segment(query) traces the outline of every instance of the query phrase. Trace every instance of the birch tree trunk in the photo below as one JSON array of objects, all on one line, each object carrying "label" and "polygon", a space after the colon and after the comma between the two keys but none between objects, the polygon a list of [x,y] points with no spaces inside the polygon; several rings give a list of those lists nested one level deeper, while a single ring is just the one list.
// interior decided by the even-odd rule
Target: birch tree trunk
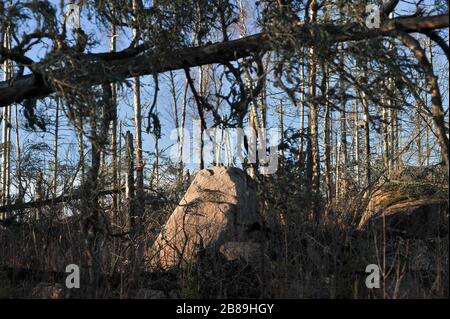
[{"label": "birch tree trunk", "polygon": [[423,162],[422,157],[422,138],[421,140],[422,132],[422,128],[421,111],[419,103],[416,103],[416,112],[415,116],[416,124],[415,122],[416,128],[416,137],[417,157],[417,165],[421,167]]},{"label": "birch tree trunk", "polygon": [[[257,110],[256,100],[254,96],[253,96],[251,79],[247,70],[245,73],[245,79],[246,85],[250,92],[251,97],[249,119],[249,143],[248,147],[249,169],[249,173],[250,177],[254,179],[256,177],[257,165],[257,150],[258,136],[257,113],[256,108]],[[247,34],[246,19],[246,15],[244,3],[244,0],[238,0],[239,7],[240,11],[240,38],[244,38]]]},{"label": "birch tree trunk", "polygon": [[[316,93],[317,62],[316,52],[314,48],[310,48],[309,75],[309,89],[310,109],[309,123],[310,129],[310,154],[311,158],[310,162],[311,168],[311,177],[310,181],[311,187],[312,201],[311,214],[317,222],[320,218],[317,208],[317,203],[319,194],[320,180],[320,158],[319,149],[318,124],[319,116],[318,118],[319,108],[317,102],[315,101]],[[317,18],[318,4],[316,0],[312,0],[311,5],[310,20],[313,24]]]},{"label": "birch tree trunk", "polygon": [[[347,114],[346,105],[347,101],[345,84],[344,77],[341,76],[339,80],[340,110],[340,134],[339,151],[341,152],[339,156],[339,162],[336,164],[339,165],[339,175],[336,177],[339,181],[339,186],[338,193],[339,199],[347,193],[347,177],[348,154],[347,139]],[[338,49],[339,47],[339,64],[343,69],[345,66],[344,47],[344,43],[340,43]],[[343,19],[345,15],[344,8],[340,8],[339,13],[340,17]]]},{"label": "birch tree trunk", "polygon": [[60,104],[61,102],[59,97],[56,97],[56,101],[55,122],[55,126],[54,147],[54,156],[53,161],[54,159],[53,178],[53,199],[55,199],[57,195],[57,189],[58,167],[58,152],[59,124],[59,116]]},{"label": "birch tree trunk", "polygon": [[[425,120],[427,121],[426,136],[426,163],[427,167],[430,166],[431,147],[430,144],[431,143],[430,138],[430,127],[428,124],[428,118]],[[427,47],[430,58],[430,62],[432,66],[433,64],[433,52],[432,48],[433,48],[431,39],[429,37]],[[425,103],[428,107],[429,102],[427,93],[425,93]]]},{"label": "birch tree trunk", "polygon": [[[113,193],[112,198],[112,215],[113,219],[117,224],[120,207],[120,201],[119,201],[121,189],[118,182],[117,161],[117,92],[115,83],[111,83],[111,116],[110,139],[110,145],[111,167],[110,169],[113,189],[117,189],[119,191],[117,193]],[[114,21],[112,21],[110,35],[110,52],[116,52],[117,46],[117,37],[116,26]],[[113,5],[112,15],[115,17],[115,9]]]},{"label": "birch tree trunk", "polygon": [[[304,142],[305,114],[305,70],[304,63],[302,63],[301,68],[301,78],[302,78],[300,90],[300,126],[299,131],[300,135],[299,140],[299,166],[300,176],[301,176],[304,166]],[[300,190],[302,186],[302,185],[301,181],[300,184]]]},{"label": "birch tree trunk", "polygon": [[[2,114],[2,156],[1,179],[1,186],[2,205],[6,205],[9,201],[10,179],[10,147],[11,113],[11,108],[8,104],[8,106],[3,107]],[[4,80],[9,80],[12,76],[12,65],[10,60],[6,60],[3,64],[3,68]],[[9,49],[11,41],[10,40],[9,27],[7,27],[4,35],[3,36],[3,44],[6,49]],[[7,218],[7,213],[5,213],[3,218]]]},{"label": "birch tree trunk", "polygon": [[184,170],[183,154],[184,148],[183,150],[184,145],[185,133],[186,111],[187,107],[187,100],[188,88],[189,86],[186,80],[184,90],[182,103],[181,118],[181,123],[180,142],[181,142],[178,147],[178,156],[180,160],[180,170],[182,175]]},{"label": "birch tree trunk", "polygon": [[[159,138],[155,133],[154,138],[154,160],[152,174],[152,183],[151,183],[157,190],[160,186],[159,165],[160,156],[159,143]],[[156,104],[155,109],[156,114],[158,109],[157,105]]]},{"label": "birch tree trunk", "polygon": [[[323,75],[322,84],[323,93],[325,97],[324,126],[324,173],[326,190],[327,198],[327,206],[332,203],[333,195],[331,175],[332,171],[331,164],[331,148],[332,150],[331,141],[331,109],[329,101],[329,78],[328,69],[326,65],[322,65],[322,71]],[[328,215],[328,208],[325,214]]]},{"label": "birch tree trunk", "polygon": [[[182,159],[180,156],[180,148],[182,149],[181,131],[180,127],[179,116],[177,92],[176,88],[175,77],[174,73],[171,70],[169,73],[170,86],[170,90],[172,97],[172,104],[173,102],[172,110],[175,130],[176,130],[177,145],[178,149],[178,160],[181,164],[182,163]],[[180,181],[182,171],[179,170],[178,173],[177,180]]]},{"label": "birch tree trunk", "polygon": [[[135,235],[139,236],[141,232],[142,217],[144,216],[145,210],[144,187],[144,165],[142,155],[142,117],[141,104],[140,81],[140,77],[134,77],[134,91],[133,93],[134,109],[135,143],[135,153],[136,161],[135,165],[136,175],[136,222]],[[138,45],[140,36],[137,29],[135,27],[132,32],[135,45]],[[133,0],[132,4],[134,13],[137,17],[139,9],[139,5],[138,0]]]},{"label": "birch tree trunk", "polygon": [[20,140],[20,129],[19,124],[18,109],[18,105],[16,104],[14,105],[15,111],[15,124],[16,132],[15,130],[16,136],[16,175],[18,187],[18,200],[20,203],[23,199],[24,195],[24,190],[22,184],[22,168],[21,166],[22,160]]},{"label": "birch tree trunk", "polygon": [[133,142],[133,136],[131,132],[127,131],[125,135],[125,196],[127,208],[128,222],[129,231],[132,233],[135,233],[136,223],[138,222],[136,218],[135,192],[134,170],[134,154],[135,152]]},{"label": "birch tree trunk", "polygon": [[[364,90],[361,93],[362,102],[363,110],[364,134],[364,169],[365,187],[370,189],[371,173],[371,156],[370,135],[370,129],[369,122],[370,118],[369,109],[369,103],[368,99]],[[361,78],[364,87],[367,87],[367,68],[366,61],[363,62]]]},{"label": "birch tree trunk", "polygon": [[284,116],[283,111],[284,113],[283,106],[283,102],[280,98],[278,111],[279,115],[279,125],[280,137],[279,144],[282,147],[280,151],[281,160],[284,161],[285,155],[283,146],[284,140]]},{"label": "birch tree trunk", "polygon": [[80,180],[81,184],[84,184],[85,176],[85,166],[84,145],[84,137],[83,133],[84,123],[83,117],[80,113],[78,116],[78,128],[76,128],[79,146],[78,144],[79,163],[80,167]]},{"label": "birch tree trunk", "polygon": [[354,108],[354,135],[355,141],[354,145],[355,148],[354,159],[356,167],[356,184],[359,188],[361,181],[360,160],[360,134],[359,130],[360,126],[359,111],[359,103],[358,101],[359,91],[356,85],[354,88],[355,93]]},{"label": "birch tree trunk", "polygon": [[[386,106],[386,102],[389,107],[389,99],[387,99],[387,101],[384,97],[382,100],[381,121],[381,131],[383,143],[383,154],[382,156],[384,165],[384,169],[388,172],[389,172],[389,166],[390,162],[389,157],[390,153],[389,140],[389,112]],[[385,84],[386,86],[386,81]],[[388,84],[389,86],[389,81]]]}]

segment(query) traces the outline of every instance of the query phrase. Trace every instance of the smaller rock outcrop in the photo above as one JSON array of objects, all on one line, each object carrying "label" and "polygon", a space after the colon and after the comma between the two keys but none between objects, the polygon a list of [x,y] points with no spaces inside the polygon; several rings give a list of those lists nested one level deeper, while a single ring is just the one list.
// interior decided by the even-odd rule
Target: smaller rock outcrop
[{"label": "smaller rock outcrop", "polygon": [[377,190],[371,197],[367,207],[358,225],[358,229],[364,229],[371,225],[381,231],[384,227],[387,232],[397,234],[406,237],[415,238],[434,237],[448,232],[448,199],[436,197],[410,192],[405,188],[397,188],[388,190],[384,189]]}]

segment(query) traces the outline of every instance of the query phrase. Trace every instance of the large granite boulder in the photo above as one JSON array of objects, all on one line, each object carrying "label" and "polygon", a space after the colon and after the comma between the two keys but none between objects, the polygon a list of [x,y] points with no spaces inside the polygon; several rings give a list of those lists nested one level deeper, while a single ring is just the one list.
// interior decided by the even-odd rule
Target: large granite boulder
[{"label": "large granite boulder", "polygon": [[[153,269],[157,268],[167,270],[171,268],[186,265],[196,260],[199,251],[220,253],[220,247],[229,242],[233,242],[235,248],[239,242],[246,243],[244,247],[260,247],[249,243],[256,243],[262,240],[262,219],[258,212],[254,182],[247,176],[245,172],[237,168],[213,167],[199,171],[177,207],[167,221],[164,227],[151,248],[146,254],[148,266]],[[256,252],[245,252],[246,256],[256,254]]]}]

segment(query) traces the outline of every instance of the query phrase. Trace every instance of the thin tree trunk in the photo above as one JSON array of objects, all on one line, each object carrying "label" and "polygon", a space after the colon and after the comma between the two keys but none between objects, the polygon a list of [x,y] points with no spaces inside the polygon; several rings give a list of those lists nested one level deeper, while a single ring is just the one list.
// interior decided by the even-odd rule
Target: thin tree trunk
[{"label": "thin tree trunk", "polygon": [[359,105],[357,96],[359,95],[358,89],[355,86],[354,114],[354,127],[355,133],[354,131],[355,137],[355,153],[354,158],[356,166],[356,184],[359,189],[359,187],[361,182],[360,155],[360,136],[359,127],[360,123],[359,114]]},{"label": "thin tree trunk", "polygon": [[336,147],[335,154],[335,182],[335,196],[337,200],[339,200],[341,196],[341,182],[340,175],[341,177],[340,168],[341,168],[339,164],[340,163],[341,149],[341,142],[339,137],[338,139],[338,134],[336,131],[335,143]]},{"label": "thin tree trunk", "polygon": [[381,127],[382,131],[383,147],[383,159],[384,167],[387,172],[389,172],[389,166],[390,162],[389,157],[390,152],[389,143],[389,133],[388,135],[389,127],[389,121],[388,110],[384,104],[385,104],[384,99],[383,100],[382,115],[382,119]]},{"label": "thin tree trunk", "polygon": [[134,153],[133,136],[131,132],[127,131],[125,135],[125,197],[127,205],[128,225],[130,233],[133,234],[137,223],[136,217],[135,194],[134,168]]},{"label": "thin tree trunk", "polygon": [[[260,113],[260,121],[258,121],[259,125],[259,147],[258,149],[261,154],[266,154],[267,138],[267,82],[265,76],[264,80],[264,84],[260,94],[260,101],[259,105]],[[264,74],[268,74],[270,63],[271,55],[270,52],[267,56],[264,67]]]},{"label": "thin tree trunk", "polygon": [[[355,95],[354,104],[354,121],[353,119],[354,125],[354,160],[356,167],[356,183],[358,190],[361,183],[361,174],[360,157],[361,159],[360,152],[360,130],[359,101],[359,97],[360,93],[357,84],[354,87],[354,97]],[[355,60],[355,70],[357,70],[357,63]]]},{"label": "thin tree trunk", "polygon": [[[394,119],[395,115],[394,108],[396,107],[393,100],[390,96],[388,99],[388,106],[387,123],[386,123],[388,127],[387,132],[388,147],[387,149],[389,162],[388,169],[388,175],[390,179],[392,177],[395,170],[395,157],[394,138],[394,134],[395,130],[394,127],[395,123]],[[390,76],[387,81],[388,81],[388,91],[392,94],[395,90],[393,80]]]},{"label": "thin tree trunk", "polygon": [[422,133],[421,135],[422,129],[422,124],[420,112],[421,112],[419,103],[417,101],[416,106],[416,115],[415,113],[416,121],[416,135],[417,159],[417,165],[421,167],[423,162],[422,157],[422,138],[421,140]]},{"label": "thin tree trunk", "polygon": [[[133,142],[133,134],[128,130],[125,135],[125,191],[126,209],[128,220],[128,230],[134,242],[138,233],[139,224],[140,222],[138,216],[140,212],[135,212],[137,208],[135,194],[135,185],[134,174],[135,170],[134,165],[134,156],[135,152]],[[132,246],[128,253],[128,257],[131,262],[128,269],[131,275],[128,279],[132,281],[140,264],[140,260],[139,250]]]},{"label": "thin tree trunk", "polygon": [[181,122],[180,124],[179,114],[177,93],[176,88],[175,77],[173,72],[170,72],[170,85],[173,105],[174,123],[177,135],[178,159],[179,163],[178,168],[177,179],[178,183],[181,182],[183,174],[183,158],[182,160],[183,153],[184,127],[186,112],[186,102],[188,85],[186,84],[184,91],[182,103],[181,118]]},{"label": "thin tree trunk", "polygon": [[[6,156],[7,161],[6,172],[7,176],[6,191],[6,202],[8,203],[10,202],[11,180],[11,153],[12,145],[11,141],[12,123],[12,110],[11,106],[9,106],[8,119],[7,124],[8,122],[7,139],[7,158]],[[12,72],[11,74],[13,76]],[[12,67],[11,70],[12,71]]]},{"label": "thin tree trunk", "polygon": [[[5,106],[2,111],[2,157],[1,180],[1,186],[2,204],[5,205],[9,202],[10,178],[10,152],[11,144],[10,140],[11,122],[11,106]],[[7,60],[4,63],[4,79],[7,80],[12,76],[11,71],[11,61]],[[8,47],[9,39],[8,32],[7,31],[5,37],[5,42]],[[6,211],[4,218],[8,218]]]},{"label": "thin tree trunk", "polygon": [[85,176],[85,166],[84,145],[84,137],[83,132],[84,122],[83,117],[80,112],[78,119],[78,124],[79,126],[77,134],[78,136],[79,150],[80,172],[81,180],[81,184],[84,184]]},{"label": "thin tree trunk", "polygon": [[[200,161],[200,169],[204,169],[205,168],[204,159],[204,140],[205,128],[203,124],[201,122],[200,127],[199,151]],[[200,96],[204,98],[204,70],[203,66],[200,66],[199,68],[198,91]],[[202,106],[200,106],[198,110],[201,114],[199,114],[200,120],[205,118],[204,117],[204,110]],[[199,38],[198,43],[202,42]]]},{"label": "thin tree trunk", "polygon": [[175,129],[176,129],[177,139],[177,146],[179,147],[181,140],[180,133],[180,128],[178,105],[177,93],[176,89],[175,78],[174,74],[171,70],[169,73],[170,85],[170,90],[172,99],[173,107],[172,109]]},{"label": "thin tree trunk", "polygon": [[15,109],[15,124],[16,132],[15,130],[16,136],[16,174],[18,186],[18,198],[19,202],[23,200],[24,194],[24,190],[22,184],[22,166],[21,168],[22,160],[21,152],[20,139],[20,129],[19,124],[18,109],[18,105],[16,104],[14,105]]},{"label": "thin tree trunk", "polygon": [[186,118],[187,100],[188,87],[190,86],[188,84],[186,80],[184,91],[182,104],[181,117],[181,125],[180,140],[181,142],[178,149],[178,155],[180,162],[180,168],[181,174],[183,174],[184,168],[183,158],[183,154],[184,138],[185,138],[184,134]]},{"label": "thin tree trunk", "polygon": [[[324,173],[326,190],[327,198],[327,207],[332,203],[333,195],[331,176],[331,109],[329,101],[329,77],[328,70],[326,65],[322,65],[322,71],[323,75],[322,84],[323,93],[325,97],[324,131]],[[326,213],[328,215],[328,208]]]},{"label": "thin tree trunk", "polygon": [[54,156],[53,161],[54,159],[53,180],[53,198],[56,198],[57,194],[57,189],[58,167],[58,152],[59,124],[59,116],[60,104],[61,102],[59,97],[56,97],[56,102],[55,123],[55,129],[54,150]]},{"label": "thin tree trunk", "polygon": [[[342,154],[340,156],[340,163],[337,165],[340,165],[340,188],[343,196],[347,193],[347,167],[348,163],[347,130],[347,115],[346,104],[347,102],[345,86],[344,77],[340,77],[339,83],[340,97],[340,106],[341,110],[340,115],[340,146]],[[339,54],[340,65],[344,66],[344,45],[342,42],[340,45],[340,56]]]},{"label": "thin tree trunk", "polygon": [[[316,93],[317,62],[317,57],[314,48],[310,48],[309,77],[309,89],[310,109],[309,123],[310,131],[310,156],[311,174],[310,178],[312,201],[311,214],[317,222],[320,219],[319,212],[317,205],[318,201],[320,182],[320,157],[319,152],[318,121],[319,117],[318,116],[319,110],[317,102],[315,101]],[[317,18],[318,4],[316,0],[312,0],[311,5],[310,19],[313,24]]]},{"label": "thin tree trunk", "polygon": [[391,107],[389,110],[388,115],[389,121],[388,119],[389,127],[388,133],[389,135],[389,166],[389,176],[392,177],[395,171],[395,155],[396,157],[395,149],[394,145],[395,141],[394,133],[395,131],[394,127],[395,123],[394,119],[395,115],[395,111],[394,111],[393,107],[395,107],[392,101],[391,102]]},{"label": "thin tree trunk", "polygon": [[126,219],[127,221],[126,212],[122,215],[122,184],[123,186],[122,177],[122,124],[120,120],[118,123],[118,133],[119,131],[118,138],[118,147],[117,170],[117,180],[118,190],[119,190],[117,195],[118,209],[118,218],[119,224],[122,228],[122,229],[126,228]]},{"label": "thin tree trunk", "polygon": [[[111,108],[112,108],[110,133],[111,139],[110,145],[111,161],[111,176],[113,188],[119,188],[118,182],[117,171],[117,92],[115,83],[111,83]],[[112,201],[113,219],[117,224],[120,205],[120,200],[119,202],[120,192],[117,194],[112,194]],[[116,51],[117,44],[116,37],[117,37],[116,28],[114,20],[111,25],[110,49],[111,53]],[[115,16],[115,8],[113,7],[112,15]]]},{"label": "thin tree trunk", "polygon": [[[430,128],[428,120],[428,118],[426,118],[427,123],[426,130],[426,164],[428,168],[430,165],[431,148],[430,143]],[[428,40],[428,44],[427,46],[430,58],[430,62],[432,66],[433,63],[432,44],[432,42],[430,38]],[[425,104],[428,108],[428,95],[426,91],[425,94]]]},{"label": "thin tree trunk", "polygon": [[[305,70],[304,63],[302,63],[301,68],[301,78],[302,78],[300,90],[300,127],[299,131],[300,135],[299,146],[299,165],[300,177],[303,170],[304,164],[304,138],[305,116]],[[302,183],[300,183],[300,188],[301,190]]]},{"label": "thin tree trunk", "polygon": [[[160,187],[159,182],[160,178],[159,173],[159,162],[160,158],[159,143],[159,139],[155,134],[154,139],[154,162],[152,176],[152,185],[157,189]],[[157,105],[155,108],[155,112],[157,112]]]},{"label": "thin tree trunk", "polygon": [[284,161],[284,159],[285,155],[283,146],[284,140],[284,116],[283,111],[284,113],[283,106],[283,102],[281,98],[279,102],[279,107],[278,111],[279,115],[279,123],[280,139],[279,144],[282,147],[280,151],[281,160]]},{"label": "thin tree trunk", "polygon": [[[370,118],[369,109],[369,103],[368,99],[364,90],[361,92],[363,111],[364,133],[364,169],[365,187],[370,189],[371,182],[370,184],[371,178],[371,157],[370,134],[370,129],[369,122]],[[362,76],[362,83],[367,87],[367,66],[365,61],[363,62],[361,78]]]},{"label": "thin tree trunk", "polygon": [[[38,169],[36,177],[35,194],[35,200],[36,202],[40,202],[44,197],[43,183],[44,177],[42,170]],[[36,206],[34,220],[37,221],[41,218],[42,210],[41,206],[38,206],[37,208]]]},{"label": "thin tree trunk", "polygon": [[[91,108],[89,116],[90,134],[89,138],[91,145],[91,165],[82,184],[82,190],[84,194],[81,201],[83,209],[82,228],[82,234],[84,238],[85,246],[85,253],[91,287],[94,287],[98,280],[101,267],[102,253],[102,248],[105,242],[106,227],[108,227],[103,217],[102,210],[99,200],[99,187],[99,178],[102,161],[102,154],[104,154],[106,146],[108,142],[108,131],[111,125],[112,101],[112,93],[110,84],[104,83],[102,86],[102,97],[100,115],[96,108]],[[92,297],[98,297],[96,289],[92,291]],[[81,126],[81,135],[83,130]]]},{"label": "thin tree trunk", "polygon": [[[426,143],[425,147],[425,151],[426,165],[428,168],[430,165],[431,148],[430,145],[430,128],[428,120],[428,118],[425,118],[426,124],[426,129],[425,133],[426,133],[425,139],[426,139],[425,143]],[[428,108],[428,95],[425,91],[425,98],[424,96],[425,104]]]},{"label": "thin tree trunk", "polygon": [[[256,100],[253,95],[250,75],[247,70],[245,73],[245,79],[246,85],[250,92],[251,97],[249,119],[249,129],[250,131],[248,143],[249,174],[253,179],[256,177],[257,163],[257,142],[258,135],[257,114],[256,107],[257,109]],[[244,38],[247,34],[246,21],[246,15],[243,0],[238,0],[240,12],[239,27],[240,25],[240,38]]]},{"label": "thin tree trunk", "polygon": [[[134,77],[134,115],[135,137],[135,153],[136,161],[135,165],[136,175],[136,225],[135,231],[137,232],[133,235],[139,236],[142,230],[141,226],[143,222],[142,218],[143,218],[145,211],[144,186],[144,165],[142,155],[142,119],[140,85],[140,77]],[[138,0],[133,0],[132,4],[134,13],[138,16],[139,7]],[[135,27],[133,30],[133,39],[136,41],[135,45],[138,45],[139,37],[138,31]],[[139,244],[138,251],[138,258],[140,259],[141,246]]]},{"label": "thin tree trunk", "polygon": [[[100,131],[98,131],[97,113],[93,110],[89,117],[91,152],[91,165],[87,173],[86,179],[82,185],[83,192],[82,203],[83,211],[82,234],[84,238],[85,245],[85,253],[89,276],[91,285],[95,285],[99,274],[101,255],[101,251],[99,248],[99,236],[101,224],[99,222],[100,213],[99,196],[98,190],[99,186],[98,180],[101,163],[101,154],[104,147],[104,140],[106,132],[104,130],[105,125],[104,123],[106,114],[103,110],[107,107],[103,105],[102,117],[100,125]],[[95,297],[97,292],[92,290],[93,297]]]}]

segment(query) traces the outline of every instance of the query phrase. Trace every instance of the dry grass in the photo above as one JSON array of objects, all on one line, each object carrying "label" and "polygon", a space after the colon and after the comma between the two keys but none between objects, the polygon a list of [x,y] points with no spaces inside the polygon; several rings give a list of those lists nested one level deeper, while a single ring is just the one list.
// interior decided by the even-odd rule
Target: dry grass
[{"label": "dry grass", "polygon": [[[170,189],[147,195],[146,227],[147,231],[143,237],[131,239],[124,234],[124,224],[113,224],[112,234],[99,234],[98,269],[98,280],[75,291],[64,290],[62,296],[69,298],[89,297],[106,298],[129,298],[155,295],[153,290],[162,291],[156,296],[194,298],[264,297],[283,298],[449,298],[449,271],[448,262],[449,240],[448,233],[437,233],[431,238],[403,238],[384,229],[369,228],[363,231],[355,230],[358,220],[367,201],[357,196],[350,196],[343,201],[327,207],[327,218],[320,222],[311,220],[308,213],[308,197],[292,183],[299,179],[286,173],[266,180],[260,184],[259,193],[260,211],[266,216],[281,220],[279,224],[266,232],[265,263],[262,269],[256,270],[242,262],[227,262],[219,255],[210,252],[200,255],[197,263],[186,269],[163,274],[131,272],[132,261],[130,252],[139,244],[149,247],[180,198]],[[81,265],[82,273],[85,267],[84,245],[80,227],[80,221],[76,216],[56,222],[50,218],[55,215],[43,208],[40,221],[30,220],[3,228],[0,232],[0,298],[31,298],[40,282],[54,284],[63,282],[63,272],[67,264],[74,263]],[[367,289],[365,285],[365,269],[368,264],[378,264],[382,275],[381,289]],[[34,269],[42,272],[29,274],[19,273],[12,274],[9,269]],[[108,200],[104,199],[104,209],[108,217]],[[61,213],[63,207],[57,206]]]}]

